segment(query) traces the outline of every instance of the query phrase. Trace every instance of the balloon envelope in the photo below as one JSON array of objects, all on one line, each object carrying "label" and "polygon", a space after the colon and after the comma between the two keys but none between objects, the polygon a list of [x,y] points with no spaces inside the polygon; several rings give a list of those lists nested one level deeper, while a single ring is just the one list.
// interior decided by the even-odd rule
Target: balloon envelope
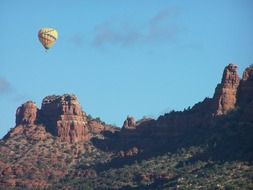
[{"label": "balloon envelope", "polygon": [[52,47],[56,41],[58,37],[58,33],[55,29],[51,28],[43,28],[39,30],[38,35],[39,39],[41,43],[44,47],[46,49],[48,49]]}]

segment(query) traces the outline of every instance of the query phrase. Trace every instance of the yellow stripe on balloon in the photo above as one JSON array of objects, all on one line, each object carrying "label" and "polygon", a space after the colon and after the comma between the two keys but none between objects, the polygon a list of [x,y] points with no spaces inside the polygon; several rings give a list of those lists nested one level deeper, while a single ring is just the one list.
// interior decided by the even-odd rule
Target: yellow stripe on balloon
[{"label": "yellow stripe on balloon", "polygon": [[38,36],[40,41],[44,47],[44,48],[48,49],[54,45],[58,37],[58,33],[55,29],[51,28],[43,28],[39,31]]}]

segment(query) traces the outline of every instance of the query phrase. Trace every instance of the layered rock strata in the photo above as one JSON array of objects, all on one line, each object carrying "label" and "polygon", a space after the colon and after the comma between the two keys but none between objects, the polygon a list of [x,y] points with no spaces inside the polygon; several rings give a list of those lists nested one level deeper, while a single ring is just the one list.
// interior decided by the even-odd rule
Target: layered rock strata
[{"label": "layered rock strata", "polygon": [[46,124],[46,129],[53,134],[59,137],[62,141],[72,142],[87,141],[89,138],[87,127],[87,123],[85,115],[82,111],[79,102],[75,96],[67,95],[61,96],[48,96],[43,99],[42,105],[40,113],[42,122]]},{"label": "layered rock strata", "polygon": [[[74,95],[67,95],[60,96],[48,96],[43,99],[42,105],[40,111],[32,101],[29,101],[23,104],[17,109],[16,114],[16,126],[15,130],[10,133],[13,134],[17,134],[17,132],[23,133],[24,131],[28,131],[22,126],[30,126],[37,125],[39,128],[39,125],[43,125],[47,131],[51,133],[52,135],[57,136],[63,141],[74,143],[74,142],[85,141],[89,140],[90,137],[88,132],[87,121],[87,117],[81,109],[81,107],[77,99]],[[36,131],[36,126],[32,128]],[[28,130],[31,132],[31,129]]]},{"label": "layered rock strata", "polygon": [[214,95],[213,99],[214,103],[214,114],[217,115],[222,115],[234,109],[236,105],[237,99],[237,92],[240,81],[239,77],[237,73],[237,66],[233,64],[229,64],[229,65],[225,67],[221,83],[217,85]]}]

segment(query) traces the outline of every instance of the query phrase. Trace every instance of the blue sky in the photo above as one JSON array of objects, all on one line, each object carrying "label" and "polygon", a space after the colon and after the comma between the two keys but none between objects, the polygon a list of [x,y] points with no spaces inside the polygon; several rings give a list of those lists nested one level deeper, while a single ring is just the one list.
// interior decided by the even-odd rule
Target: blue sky
[{"label": "blue sky", "polygon": [[[6,134],[9,129],[15,125],[15,112],[17,107],[28,100],[34,100],[39,108],[42,100],[46,95],[72,93],[77,96],[85,112],[95,117],[99,117],[106,122],[120,126],[128,115],[132,115],[139,119],[145,116],[155,117],[173,109],[180,110],[193,105],[206,97],[212,97],[216,84],[220,81],[223,68],[229,63],[236,63],[239,67],[239,73],[242,74],[243,69],[253,62],[253,21],[253,3],[249,0],[216,0],[212,1],[202,0],[111,0],[103,1],[89,0],[77,1],[57,0],[53,1],[47,0],[40,1],[32,0],[15,1],[11,0],[0,0],[0,43],[0,137]],[[37,38],[38,30],[43,27],[52,27],[58,30],[59,38],[55,45],[46,53]]]}]

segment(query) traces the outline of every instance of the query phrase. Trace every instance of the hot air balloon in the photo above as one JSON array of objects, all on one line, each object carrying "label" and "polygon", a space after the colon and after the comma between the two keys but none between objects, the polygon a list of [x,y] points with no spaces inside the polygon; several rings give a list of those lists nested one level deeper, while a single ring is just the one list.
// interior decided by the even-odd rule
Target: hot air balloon
[{"label": "hot air balloon", "polygon": [[52,47],[56,41],[58,37],[58,34],[56,30],[52,28],[43,28],[41,29],[40,29],[38,33],[38,37],[41,43],[44,47],[46,50]]}]

